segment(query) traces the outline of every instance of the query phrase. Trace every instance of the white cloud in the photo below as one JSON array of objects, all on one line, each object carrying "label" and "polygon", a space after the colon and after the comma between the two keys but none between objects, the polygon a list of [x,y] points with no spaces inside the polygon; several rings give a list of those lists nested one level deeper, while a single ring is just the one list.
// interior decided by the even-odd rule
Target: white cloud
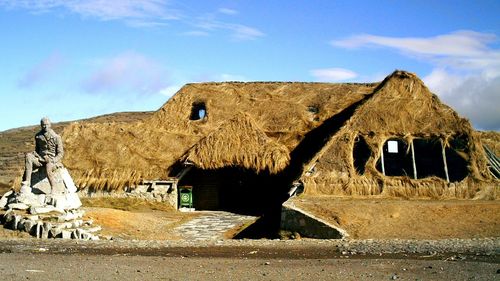
[{"label": "white cloud", "polygon": [[108,93],[121,92],[141,94],[150,94],[157,93],[166,87],[167,74],[163,67],[155,62],[155,61],[135,52],[126,52],[109,59],[106,59],[99,63],[99,69],[95,71],[92,75],[83,81],[83,87],[86,92],[93,93],[106,92]]},{"label": "white cloud", "polygon": [[480,56],[485,54],[488,50],[487,43],[495,42],[496,36],[493,34],[488,34],[471,31],[459,31],[451,33],[427,38],[407,37],[404,38],[379,36],[367,34],[353,36],[346,39],[332,41],[331,45],[347,48],[354,48],[372,45],[388,47],[411,53],[417,54],[439,56]]},{"label": "white cloud", "polygon": [[326,69],[315,69],[310,71],[310,74],[315,77],[317,81],[326,82],[342,81],[352,79],[358,77],[357,73],[354,72],[350,70],[341,68],[330,68]]},{"label": "white cloud", "polygon": [[463,116],[469,118],[476,128],[495,130],[500,130],[500,75],[500,49],[491,47],[494,42],[498,41],[498,37],[494,34],[471,31],[458,31],[431,37],[389,37],[366,34],[353,36],[344,39],[331,41],[331,45],[348,49],[368,47],[382,47],[398,51],[404,55],[427,63],[433,66],[434,70],[423,79],[432,91],[439,95],[442,100],[453,108]]},{"label": "white cloud", "polygon": [[224,15],[237,15],[238,11],[226,8],[220,8],[216,12],[199,17],[193,16],[188,16],[180,9],[173,7],[175,6],[186,7],[167,0],[0,0],[0,6],[9,9],[24,9],[36,13],[61,13],[68,12],[77,14],[85,18],[94,18],[102,21],[119,20],[124,22],[131,27],[151,27],[164,26],[169,24],[171,20],[178,20],[177,23],[201,29],[187,32],[180,34],[191,36],[205,36],[210,35],[209,31],[225,31],[230,33],[232,38],[239,41],[254,40],[266,35],[256,28],[239,23],[231,22],[225,22],[217,20],[217,16]]},{"label": "white cloud", "polygon": [[12,9],[16,8],[29,10],[34,13],[61,12],[61,9],[87,17],[94,18],[105,21],[112,20],[122,20],[135,26],[140,26],[156,24],[157,25],[167,20],[179,19],[180,15],[179,11],[169,8],[169,2],[165,0],[105,0],[0,0],[0,5]]},{"label": "white cloud", "polygon": [[186,36],[201,37],[205,37],[210,35],[209,33],[205,31],[193,30],[194,31],[190,31],[182,33],[182,34]]},{"label": "white cloud", "polygon": [[218,12],[223,14],[230,15],[234,15],[238,14],[238,11],[232,9],[226,8],[222,8],[218,9]]},{"label": "white cloud", "polygon": [[22,88],[30,88],[48,78],[52,74],[60,67],[63,62],[63,57],[58,53],[54,53],[49,56],[39,63],[33,66],[18,82],[18,86]]},{"label": "white cloud", "polygon": [[229,31],[232,38],[238,41],[254,40],[259,38],[265,36],[265,33],[256,28],[241,24],[237,23],[221,21],[217,20],[216,14],[207,14],[196,19],[194,26],[206,32],[221,31]]},{"label": "white cloud", "polygon": [[498,74],[500,66],[500,50],[489,48],[488,44],[495,42],[498,39],[496,35],[487,33],[481,33],[473,31],[457,31],[452,33],[429,37],[405,37],[401,38],[397,37],[389,37],[366,34],[353,36],[344,39],[331,41],[331,45],[344,48],[379,47],[391,48],[399,51],[405,54],[425,60],[442,67],[446,66],[460,69],[471,70],[492,71]]},{"label": "white cloud", "polygon": [[239,40],[254,40],[260,37],[263,37],[265,34],[259,30],[255,28],[239,24],[226,24],[221,27],[232,31],[233,31],[233,38]]},{"label": "white cloud", "polygon": [[430,90],[438,94],[443,101],[454,109],[460,114],[469,118],[476,128],[487,130],[495,130],[500,131],[500,76],[491,78],[488,74],[476,74],[464,76],[450,73],[442,69],[436,69],[423,79]]}]

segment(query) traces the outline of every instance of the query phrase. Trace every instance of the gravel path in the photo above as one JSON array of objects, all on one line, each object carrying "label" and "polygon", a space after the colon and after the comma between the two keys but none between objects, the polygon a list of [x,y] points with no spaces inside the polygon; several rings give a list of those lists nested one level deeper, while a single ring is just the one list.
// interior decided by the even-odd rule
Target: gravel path
[{"label": "gravel path", "polygon": [[225,234],[233,230],[252,223],[256,221],[259,217],[239,215],[227,212],[217,211],[205,211],[197,214],[202,214],[185,223],[175,228],[174,229],[174,233],[187,240],[214,240],[228,238],[232,237],[225,237]]}]

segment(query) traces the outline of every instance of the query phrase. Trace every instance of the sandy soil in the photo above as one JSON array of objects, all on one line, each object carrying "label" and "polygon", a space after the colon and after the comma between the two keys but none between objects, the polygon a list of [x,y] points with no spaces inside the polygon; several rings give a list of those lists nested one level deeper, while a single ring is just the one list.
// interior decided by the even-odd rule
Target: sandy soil
[{"label": "sandy soil", "polygon": [[320,218],[337,225],[346,230],[353,239],[389,239],[393,238],[406,239],[428,239],[500,237],[500,201],[445,200],[447,201],[425,200],[364,199],[351,199],[320,196],[297,197],[293,201],[295,205]]},{"label": "sandy soil", "polygon": [[[346,199],[330,197],[298,197],[293,200],[294,204],[320,218],[328,221],[339,226],[347,231],[352,239],[426,239],[467,238],[500,237],[500,201],[490,201],[452,200],[448,201],[420,200],[360,199]],[[164,208],[158,203],[147,203],[141,204],[136,200],[130,201],[131,205],[122,200],[117,203],[113,201],[115,208],[107,208],[95,206],[106,202],[94,202],[94,207],[84,207],[87,219],[93,219],[95,224],[102,226],[103,230],[101,234],[106,237],[129,240],[176,240],[180,238],[173,230],[173,228],[195,217],[197,213],[185,213]],[[0,239],[19,238],[25,238],[30,237],[25,233],[7,230],[0,227]],[[83,205],[90,204],[88,200]]]},{"label": "sandy soil", "polygon": [[101,235],[107,237],[111,237],[119,239],[165,240],[176,240],[181,238],[173,232],[173,228],[189,220],[198,215],[193,213],[183,213],[175,211],[144,210],[140,211],[126,211],[107,208],[89,207],[83,208],[86,212],[86,219],[92,219],[95,224],[99,225],[103,228]]}]

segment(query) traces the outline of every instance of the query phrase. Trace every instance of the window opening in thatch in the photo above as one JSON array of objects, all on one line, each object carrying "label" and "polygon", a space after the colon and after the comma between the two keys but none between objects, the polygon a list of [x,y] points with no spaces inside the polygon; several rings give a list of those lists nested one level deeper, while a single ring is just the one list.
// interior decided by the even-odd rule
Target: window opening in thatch
[{"label": "window opening in thatch", "polygon": [[353,150],[353,154],[354,166],[356,171],[359,175],[363,175],[365,171],[365,167],[368,160],[372,153],[368,145],[365,140],[362,136],[358,136],[355,140]]},{"label": "window opening in thatch", "polygon": [[307,110],[309,110],[307,111],[313,114],[318,114],[319,112],[319,108],[317,106],[313,105],[309,106],[308,106]]},{"label": "window opening in thatch", "polygon": [[443,159],[442,145],[440,139],[413,139],[414,147],[416,168],[418,172],[418,179],[423,178],[435,176],[445,179],[447,178],[445,170],[445,165]]},{"label": "window opening in thatch", "polygon": [[448,173],[450,182],[457,182],[462,180],[467,177],[469,172],[467,167],[469,162],[465,159],[468,157],[468,142],[466,137],[462,136],[457,137],[449,141],[450,146],[445,149],[446,160],[448,168]]},{"label": "window opening in thatch", "polygon": [[[413,169],[413,165],[411,153],[407,143],[401,139],[392,138],[388,140],[384,143],[383,150],[383,158],[381,157],[377,162],[377,170],[381,172],[385,172],[385,176],[403,176],[414,177]],[[382,167],[382,161],[384,161],[383,164],[384,167]]]},{"label": "window opening in thatch", "polygon": [[319,117],[317,116],[319,112],[320,111],[318,106],[314,105],[311,105],[307,107],[307,110],[310,115],[310,120],[313,121],[319,121]]},{"label": "window opening in thatch", "polygon": [[205,103],[203,102],[195,102],[197,103],[193,103],[192,109],[190,117],[190,120],[200,120],[205,118],[207,114],[206,107]]}]

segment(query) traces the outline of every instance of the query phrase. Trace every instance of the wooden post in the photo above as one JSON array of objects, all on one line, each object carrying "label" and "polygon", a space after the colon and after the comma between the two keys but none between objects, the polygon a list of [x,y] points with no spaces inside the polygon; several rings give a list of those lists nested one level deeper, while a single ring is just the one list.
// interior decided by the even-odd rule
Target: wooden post
[{"label": "wooden post", "polygon": [[449,177],[447,164],[446,157],[445,147],[442,139],[440,139],[440,141],[442,148],[442,154],[444,166],[445,176],[446,174],[446,179],[448,183],[450,182]]},{"label": "wooden post", "polygon": [[385,144],[382,145],[381,154],[381,165],[383,174],[385,177],[385,171],[384,156],[384,146]]},{"label": "wooden post", "polygon": [[411,144],[412,160],[414,176],[414,179],[418,179],[417,172],[415,157],[414,144],[413,140],[412,138]]}]

